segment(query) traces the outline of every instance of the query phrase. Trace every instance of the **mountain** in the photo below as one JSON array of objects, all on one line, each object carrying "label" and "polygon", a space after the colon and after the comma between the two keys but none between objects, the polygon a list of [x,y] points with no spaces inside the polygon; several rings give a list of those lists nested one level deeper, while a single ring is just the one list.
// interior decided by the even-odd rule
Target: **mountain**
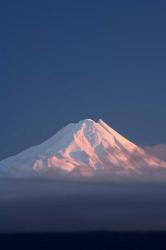
[{"label": "mountain", "polygon": [[4,178],[14,177],[17,178],[40,177],[64,177],[69,178],[85,177],[108,178],[143,178],[149,176],[154,176],[158,178],[165,176],[166,168],[166,162],[159,159],[147,153],[140,147],[131,142],[111,128],[103,121],[101,119],[97,122],[90,119],[86,119],[76,123],[71,123],[62,129],[51,138],[39,145],[30,148],[16,155],[3,160],[0,163],[0,176]]}]

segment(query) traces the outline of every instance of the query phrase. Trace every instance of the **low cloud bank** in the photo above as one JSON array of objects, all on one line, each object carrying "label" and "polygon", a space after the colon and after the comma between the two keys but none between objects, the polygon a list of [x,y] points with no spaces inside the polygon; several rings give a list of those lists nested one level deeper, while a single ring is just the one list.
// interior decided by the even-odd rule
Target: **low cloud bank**
[{"label": "low cloud bank", "polygon": [[62,231],[112,230],[166,230],[166,183],[143,183],[138,182],[132,183],[117,183],[101,182],[99,183],[59,181],[52,180],[46,181],[5,180],[0,182],[0,232],[7,232]]}]

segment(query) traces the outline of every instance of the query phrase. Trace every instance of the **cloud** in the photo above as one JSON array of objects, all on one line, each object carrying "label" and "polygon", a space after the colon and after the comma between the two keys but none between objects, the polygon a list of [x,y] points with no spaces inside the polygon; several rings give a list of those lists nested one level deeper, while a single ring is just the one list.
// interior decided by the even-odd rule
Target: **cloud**
[{"label": "cloud", "polygon": [[162,183],[118,183],[107,182],[99,183],[78,182],[38,181],[15,181],[9,180],[7,181],[0,181],[0,232],[6,232],[61,231],[112,230],[166,230],[166,207],[165,192],[166,184]]},{"label": "cloud", "polygon": [[152,155],[159,158],[160,159],[166,161],[166,145],[164,144],[157,144],[159,145],[149,146],[148,146],[144,148],[146,152],[147,152]]}]

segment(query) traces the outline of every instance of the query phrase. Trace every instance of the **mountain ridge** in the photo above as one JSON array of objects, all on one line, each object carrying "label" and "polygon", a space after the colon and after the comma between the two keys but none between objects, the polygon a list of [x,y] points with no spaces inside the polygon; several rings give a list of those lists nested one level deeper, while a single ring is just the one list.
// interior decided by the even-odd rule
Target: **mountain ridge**
[{"label": "mountain ridge", "polygon": [[0,176],[14,177],[18,178],[25,177],[37,177],[41,176],[52,177],[60,176],[81,177],[89,177],[97,175],[102,177],[103,175],[108,176],[119,176],[123,178],[125,176],[135,176],[142,177],[150,171],[158,175],[158,173],[166,169],[166,162],[163,161],[146,153],[143,148],[140,147],[128,140],[113,129],[102,120],[100,118],[98,122],[96,122],[91,119],[85,119],[75,123],[71,123],[60,130],[53,136],[44,142],[36,146],[34,146],[16,155],[0,161]]}]

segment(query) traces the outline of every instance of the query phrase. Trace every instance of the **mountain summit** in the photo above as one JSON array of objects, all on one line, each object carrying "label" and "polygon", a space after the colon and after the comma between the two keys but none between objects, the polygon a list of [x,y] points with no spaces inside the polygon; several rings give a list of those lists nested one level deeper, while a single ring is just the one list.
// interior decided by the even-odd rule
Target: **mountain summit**
[{"label": "mountain summit", "polygon": [[80,120],[78,123],[72,123],[66,126],[49,139],[41,144],[28,149],[15,156],[10,157],[0,162],[0,177],[17,177],[15,178],[23,177],[23,178],[40,176],[44,177],[48,176],[53,177],[59,176],[64,177],[70,176],[71,177],[85,177],[96,176],[100,178],[101,176],[110,177],[126,177],[124,176],[133,177],[131,176],[143,177],[148,174],[158,174],[166,170],[166,162],[147,154],[143,149],[131,142],[111,128],[105,122],[100,119],[96,122],[90,119]]}]

